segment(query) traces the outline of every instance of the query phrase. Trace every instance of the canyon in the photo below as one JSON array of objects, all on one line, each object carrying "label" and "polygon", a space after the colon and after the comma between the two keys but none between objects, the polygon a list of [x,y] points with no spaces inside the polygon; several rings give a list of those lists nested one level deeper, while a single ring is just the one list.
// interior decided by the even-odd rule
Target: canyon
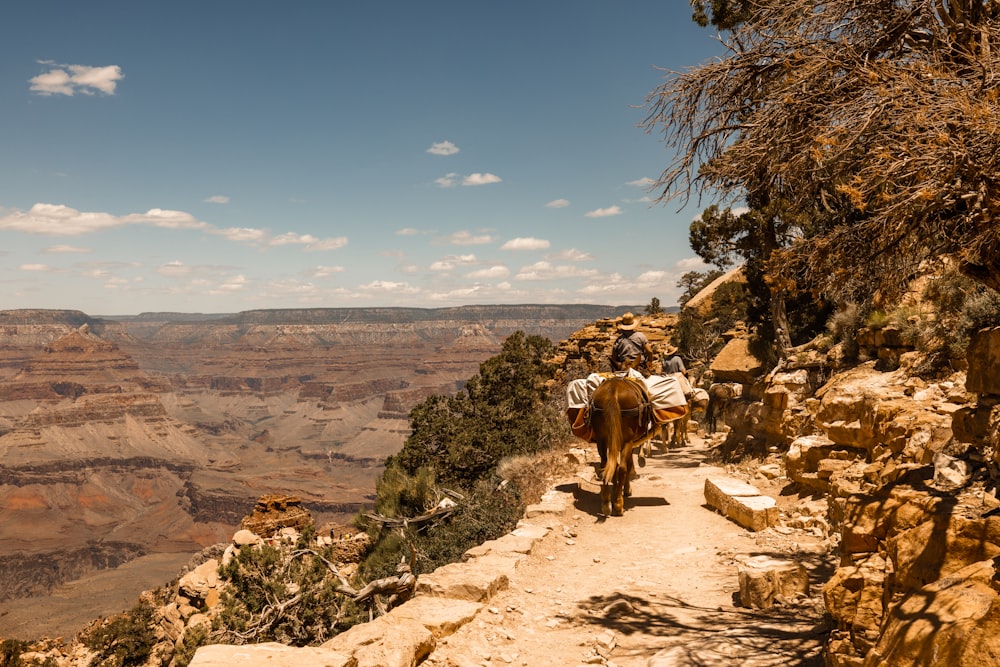
[{"label": "canyon", "polygon": [[514,330],[559,341],[592,322],[638,308],[591,305],[511,305],[431,309],[387,308],[298,309],[250,311],[234,314],[149,313],[125,317],[91,316],[78,311],[26,310],[0,312],[0,615],[47,617],[40,609],[73,609],[33,625],[32,635],[72,632],[73,624],[116,610],[82,582],[116,571],[127,572],[123,601],[163,583],[199,549],[225,540],[262,494],[295,494],[307,505],[318,523],[344,524],[371,501],[385,458],[399,450],[409,432],[408,411],[429,395],[455,393]]}]

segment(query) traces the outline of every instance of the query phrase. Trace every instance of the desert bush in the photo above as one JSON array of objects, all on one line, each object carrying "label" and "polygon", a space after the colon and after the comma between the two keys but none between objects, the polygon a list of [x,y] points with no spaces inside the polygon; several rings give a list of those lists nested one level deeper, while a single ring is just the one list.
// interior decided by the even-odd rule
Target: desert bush
[{"label": "desert bush", "polygon": [[828,318],[827,325],[827,331],[834,345],[840,344],[847,359],[856,359],[859,351],[857,339],[857,331],[865,325],[860,310],[856,304],[848,303]]},{"label": "desert bush", "polygon": [[486,541],[500,537],[513,529],[522,516],[526,505],[520,498],[520,490],[513,484],[505,483],[495,475],[476,483],[472,489],[462,495],[451,513],[432,523],[379,529],[369,524],[368,530],[378,535],[375,547],[360,565],[358,575],[360,580],[369,581],[395,575],[400,560],[410,561],[413,573],[418,574],[430,572],[445,564],[459,561],[467,550]]},{"label": "desert bush", "polygon": [[480,372],[468,380],[463,390],[454,396],[432,396],[410,411],[411,433],[400,452],[387,460],[385,471],[377,483],[375,509],[383,518],[413,518],[435,507],[444,496],[445,487],[460,497],[456,507],[433,517],[432,521],[403,525],[359,516],[355,523],[371,535],[374,547],[359,567],[359,580],[369,581],[395,575],[400,560],[410,560],[415,575],[458,560],[469,548],[507,533],[523,515],[525,493],[538,493],[526,475],[504,482],[496,472],[502,461],[544,452],[568,439],[565,418],[555,406],[559,397],[549,396],[546,385],[555,368],[546,362],[554,350],[547,339],[518,332],[505,339],[501,352],[480,365]]},{"label": "desert bush", "polygon": [[865,326],[876,331],[883,328],[889,324],[889,316],[887,312],[882,310],[872,310],[866,315],[865,322]]},{"label": "desert bush", "polygon": [[172,663],[174,667],[187,667],[193,659],[196,649],[209,643],[210,633],[210,627],[206,624],[202,624],[187,629],[184,633],[180,644],[175,651]]},{"label": "desert bush", "polygon": [[295,646],[302,646],[324,641],[348,625],[341,622],[345,615],[349,598],[338,590],[340,581],[323,560],[332,561],[332,548],[303,550],[301,542],[295,545],[285,544],[241,548],[235,557],[219,568],[219,577],[228,584],[223,588],[218,612],[213,622],[212,641],[241,644],[274,641]]},{"label": "desert bush", "polygon": [[541,496],[551,488],[551,483],[554,476],[572,473],[577,466],[567,456],[565,448],[559,447],[529,455],[519,455],[503,459],[497,467],[497,473],[500,478],[517,489],[521,500],[527,505],[539,502]]},{"label": "desert bush", "polygon": [[972,333],[982,328],[1000,324],[1000,294],[952,270],[945,270],[942,274],[929,280],[922,295],[923,299],[933,307],[933,312],[917,320],[917,346],[924,354],[924,361],[916,370],[923,375],[932,375],[952,370],[963,363],[966,350]]},{"label": "desert bush", "polygon": [[148,659],[156,642],[154,630],[155,612],[153,606],[144,600],[129,611],[97,622],[81,635],[82,643],[97,654],[90,664],[94,667],[126,667],[144,664]]},{"label": "desert bush", "polygon": [[27,647],[27,643],[19,640],[11,639],[0,641],[0,667],[21,667],[22,663],[20,657]]},{"label": "desert bush", "polygon": [[500,353],[480,365],[480,373],[468,380],[463,391],[451,397],[432,396],[410,412],[411,433],[400,452],[387,460],[387,468],[394,466],[412,476],[422,467],[429,468],[441,484],[470,488],[490,474],[503,457],[540,451],[554,444],[564,432],[562,415],[546,403],[545,381],[551,378],[554,368],[544,362],[554,349],[548,339],[516,332],[506,339]]}]

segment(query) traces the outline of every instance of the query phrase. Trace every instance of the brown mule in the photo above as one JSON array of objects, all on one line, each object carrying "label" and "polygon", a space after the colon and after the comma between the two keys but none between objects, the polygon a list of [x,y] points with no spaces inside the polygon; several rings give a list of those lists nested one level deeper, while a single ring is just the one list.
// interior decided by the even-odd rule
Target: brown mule
[{"label": "brown mule", "polygon": [[602,382],[595,390],[590,400],[590,419],[594,440],[597,444],[602,466],[601,513],[607,516],[622,516],[624,509],[624,497],[631,495],[630,482],[634,471],[633,450],[654,436],[658,430],[651,425],[652,407],[642,385],[632,380],[615,377]]}]

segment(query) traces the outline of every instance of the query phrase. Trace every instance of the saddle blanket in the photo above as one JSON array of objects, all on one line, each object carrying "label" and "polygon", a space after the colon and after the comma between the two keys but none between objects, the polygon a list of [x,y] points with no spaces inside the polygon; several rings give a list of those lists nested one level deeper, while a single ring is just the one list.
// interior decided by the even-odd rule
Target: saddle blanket
[{"label": "saddle blanket", "polygon": [[574,435],[590,441],[592,434],[589,423],[589,404],[590,398],[596,388],[607,379],[611,377],[625,377],[643,383],[648,393],[652,407],[653,422],[658,425],[681,418],[689,413],[685,394],[685,386],[690,387],[686,380],[682,383],[676,376],[681,374],[644,376],[632,368],[626,372],[605,374],[593,373],[584,378],[573,380],[567,385],[567,415]]}]

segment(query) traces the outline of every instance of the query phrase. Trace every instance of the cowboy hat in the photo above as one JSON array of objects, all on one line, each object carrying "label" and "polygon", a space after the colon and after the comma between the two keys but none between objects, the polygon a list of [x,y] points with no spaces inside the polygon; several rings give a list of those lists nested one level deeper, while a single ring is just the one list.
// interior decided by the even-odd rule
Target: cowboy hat
[{"label": "cowboy hat", "polygon": [[618,324],[618,329],[627,331],[635,329],[636,325],[635,319],[633,313],[629,312],[625,312],[622,316]]},{"label": "cowboy hat", "polygon": [[675,346],[668,343],[663,346],[663,352],[664,356],[672,356],[676,354],[679,349]]}]

